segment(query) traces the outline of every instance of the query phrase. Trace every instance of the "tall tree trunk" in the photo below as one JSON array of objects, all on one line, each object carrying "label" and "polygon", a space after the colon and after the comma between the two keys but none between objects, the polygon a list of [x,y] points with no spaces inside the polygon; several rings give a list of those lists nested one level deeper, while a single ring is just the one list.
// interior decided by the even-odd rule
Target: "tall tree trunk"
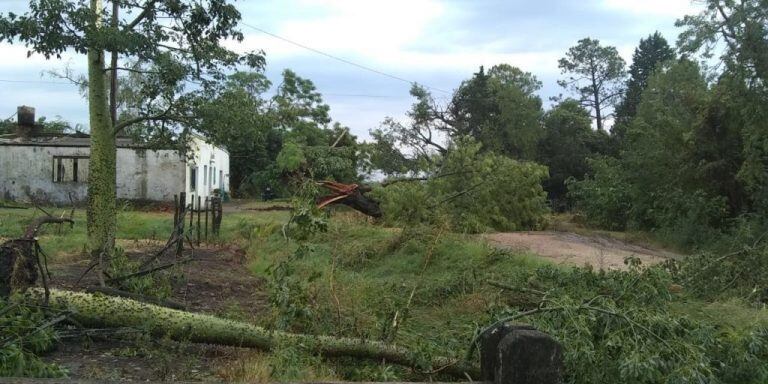
[{"label": "tall tree trunk", "polygon": [[595,114],[597,130],[601,132],[603,131],[603,121],[601,110],[601,102],[599,93],[600,89],[599,89],[596,77],[596,73],[595,64],[591,62],[592,69],[591,72],[591,77],[593,94]]},{"label": "tall tree trunk", "polygon": [[[110,68],[111,68],[110,75],[109,104],[111,122],[113,126],[117,123],[117,96],[118,80],[117,76],[118,54],[116,49],[113,49],[111,53]],[[117,30],[118,26],[118,21],[119,4],[117,0],[112,0],[113,3],[111,19],[111,27]]]},{"label": "tall tree trunk", "polygon": [[[94,262],[99,262],[99,275],[100,283],[104,286],[103,277],[105,262],[113,254],[116,228],[116,144],[110,117],[107,95],[107,77],[105,71],[104,50],[88,49],[88,93],[90,132],[91,136],[90,165],[88,184],[88,205],[87,218],[88,248]],[[92,22],[98,27],[101,23],[102,0],[91,0],[91,8],[96,16]]]}]

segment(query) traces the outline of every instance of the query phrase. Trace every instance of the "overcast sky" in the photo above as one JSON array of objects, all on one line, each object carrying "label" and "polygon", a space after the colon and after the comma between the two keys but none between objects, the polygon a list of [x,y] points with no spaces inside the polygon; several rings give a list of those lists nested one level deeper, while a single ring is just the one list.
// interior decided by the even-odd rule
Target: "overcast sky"
[{"label": "overcast sky", "polygon": [[[598,38],[603,44],[616,46],[629,65],[633,50],[640,39],[658,30],[673,44],[679,31],[674,27],[674,21],[686,14],[696,13],[701,6],[689,0],[546,0],[535,1],[505,0],[241,0],[236,2],[246,23],[293,41],[409,81],[413,81],[441,90],[452,91],[482,65],[488,67],[500,63],[507,63],[535,74],[544,85],[540,93],[543,99],[562,93],[555,81],[561,76],[556,63],[568,48],[584,37]],[[402,120],[411,103],[408,83],[352,66],[296,46],[243,25],[244,43],[227,45],[240,52],[261,49],[266,52],[268,77],[277,84],[283,68],[290,68],[314,82],[330,106],[332,119],[351,127],[352,131],[363,138],[388,115]],[[61,60],[46,60],[38,54],[28,58],[24,47],[0,43],[0,120],[14,114],[17,105],[36,106],[38,116],[60,117],[73,123],[87,126],[87,105],[75,86],[43,74],[49,70],[62,70],[67,64],[77,72],[85,73],[85,58],[77,55],[67,55]],[[24,12],[28,0],[0,0],[0,12]],[[435,97],[445,98],[450,95],[433,89]]]}]

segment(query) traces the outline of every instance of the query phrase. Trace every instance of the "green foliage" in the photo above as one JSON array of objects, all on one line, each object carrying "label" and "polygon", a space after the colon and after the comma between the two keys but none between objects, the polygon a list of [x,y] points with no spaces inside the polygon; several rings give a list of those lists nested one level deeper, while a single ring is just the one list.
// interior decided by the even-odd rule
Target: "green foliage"
[{"label": "green foliage", "polygon": [[[723,184],[713,183],[711,169],[714,159],[706,159],[712,151],[704,152],[706,142],[710,140],[720,141],[709,134],[720,134],[721,130],[710,130],[701,125],[708,122],[700,117],[710,103],[709,89],[696,64],[689,61],[681,61],[651,77],[642,98],[637,115],[627,130],[625,149],[619,158],[592,161],[592,176],[585,180],[572,182],[572,192],[578,206],[592,223],[612,229],[637,229],[653,231],[677,245],[689,247],[707,240],[721,227],[729,213],[726,195],[721,191],[728,190],[729,180],[726,176]],[[721,153],[717,153],[717,162],[721,161]]]},{"label": "green foliage", "polygon": [[[659,267],[639,269],[634,266],[628,271],[597,272],[581,268],[566,271],[553,268],[541,268],[533,272],[525,282],[514,284],[512,288],[539,292],[543,310],[525,318],[535,326],[559,339],[565,346],[567,383],[670,383],[693,382],[729,382],[760,383],[768,379],[765,359],[768,355],[768,330],[759,326],[741,330],[723,329],[710,322],[695,320],[671,313],[669,307],[675,297],[669,290],[671,276]],[[508,312],[506,316],[520,314],[520,308]]]},{"label": "green foliage", "polygon": [[765,242],[768,231],[764,217],[756,215],[744,215],[734,220],[724,234],[709,243],[707,248],[668,265],[677,283],[682,285],[694,296],[708,300],[716,300],[734,297],[757,307],[762,307],[768,300],[768,246]]},{"label": "green foliage", "polygon": [[544,134],[539,143],[537,161],[549,168],[549,178],[544,181],[543,185],[548,194],[551,203],[555,209],[560,210],[571,207],[567,197],[567,191],[566,181],[572,178],[582,180],[589,169],[588,160],[604,151],[602,143],[607,141],[608,137],[604,132],[594,131],[591,127],[589,113],[574,100],[568,99],[556,105],[544,115]]},{"label": "green foliage", "polygon": [[337,122],[330,126],[329,107],[324,103],[321,95],[310,80],[301,77],[291,70],[285,70],[276,95],[270,98],[265,96],[271,85],[262,72],[235,72],[196,99],[196,111],[202,117],[194,127],[216,143],[228,148],[231,158],[232,189],[246,196],[258,196],[264,189],[269,188],[281,194],[286,193],[286,176],[303,176],[341,180],[348,182],[356,180],[360,160],[357,139],[348,129]]},{"label": "green foliage", "polygon": [[643,90],[647,87],[649,78],[665,63],[675,58],[675,52],[659,32],[655,33],[641,40],[634,52],[629,70],[630,77],[627,81],[623,97],[616,107],[616,120],[611,131],[612,136],[621,141],[625,133],[626,125],[635,117]]},{"label": "green foliage", "polygon": [[[169,297],[172,292],[172,281],[177,278],[178,270],[171,269],[167,271],[160,271],[152,274],[125,279],[117,283],[117,288],[131,292],[152,297],[165,298]],[[124,250],[118,247],[114,250],[114,255],[109,266],[108,271],[109,275],[114,277],[123,276],[138,272],[141,265],[140,260],[133,260],[129,259]]]},{"label": "green foliage", "polygon": [[768,74],[768,10],[762,0],[745,0],[741,2],[717,0],[705,0],[701,12],[696,15],[688,15],[677,21],[676,26],[685,28],[678,38],[678,45],[683,52],[688,53],[701,52],[705,58],[710,58],[717,52],[721,53],[720,60],[727,65],[730,72],[738,74],[746,78],[761,79],[763,83],[757,82],[752,85],[764,89]]},{"label": "green foliage", "polygon": [[275,311],[274,328],[281,330],[301,331],[308,328],[313,320],[314,315],[309,305],[310,297],[307,286],[321,275],[315,274],[306,279],[296,274],[295,264],[312,252],[312,248],[308,246],[299,246],[297,250],[288,257],[270,266],[266,271],[269,278],[270,303]]},{"label": "green foliage", "polygon": [[539,229],[544,223],[544,216],[547,211],[545,196],[540,183],[546,176],[546,168],[534,163],[519,162],[501,155],[481,152],[481,144],[469,139],[459,141],[447,154],[439,170],[433,173],[426,182],[411,181],[394,184],[375,190],[374,195],[381,202],[385,220],[391,224],[442,223],[459,232],[482,232],[490,229],[501,230]]},{"label": "green foliage", "polygon": [[284,144],[283,148],[278,155],[276,159],[276,163],[280,171],[285,172],[293,172],[299,170],[300,167],[306,163],[306,159],[303,150],[295,143],[289,142]]},{"label": "green foliage", "polygon": [[452,99],[449,109],[451,116],[451,125],[450,134],[455,138],[469,136],[482,143],[485,150],[493,151],[517,159],[530,160],[535,157],[537,141],[541,135],[540,121],[542,113],[542,101],[536,93],[541,87],[541,83],[532,74],[506,64],[500,64],[492,67],[486,74],[482,68],[469,79],[464,81],[456,91]]},{"label": "green foliage", "polygon": [[56,312],[49,312],[37,306],[27,304],[19,296],[6,300],[0,298],[0,327],[3,331],[0,340],[0,377],[27,377],[48,378],[65,377],[67,373],[66,369],[57,365],[43,362],[37,355],[52,348],[57,339],[56,331],[52,328],[42,326],[56,316]]},{"label": "green foliage", "polygon": [[626,228],[628,220],[628,213],[631,207],[631,196],[626,178],[616,159],[608,158],[592,159],[589,163],[592,170],[592,176],[586,180],[580,181],[573,179],[568,180],[569,195],[576,203],[576,208],[586,216],[587,222],[595,226],[612,230],[622,230]]},{"label": "green foliage", "polygon": [[[499,319],[515,317],[512,322],[530,324],[555,337],[564,345],[567,383],[677,383],[686,382],[763,383],[767,378],[768,336],[764,312],[757,309],[755,317],[744,304],[734,303],[726,306],[728,313],[692,317],[680,312],[706,310],[709,304],[698,302],[692,285],[676,286],[681,275],[663,266],[641,267],[637,259],[627,259],[628,271],[596,271],[586,268],[568,268],[546,265],[517,253],[498,251],[474,239],[425,227],[414,227],[398,232],[359,222],[344,224],[333,222],[328,234],[310,239],[311,251],[290,262],[294,280],[307,282],[297,294],[308,294],[306,309],[313,312],[312,322],[297,318],[293,324],[315,334],[355,335],[369,338],[390,337],[395,313],[399,313],[399,329],[394,333],[393,342],[417,350],[425,356],[448,353],[463,356],[470,344],[472,332]],[[387,365],[376,367],[349,361],[333,367],[343,379],[369,380],[378,377]],[[425,380],[425,374],[391,369],[386,377],[392,380]],[[747,315],[747,320],[735,327],[727,318]],[[545,310],[522,317],[516,316],[539,307]],[[409,306],[408,297],[415,286],[414,296]],[[282,256],[270,254],[269,259],[281,260]],[[280,237],[270,240],[284,244]],[[492,287],[488,282],[502,282]]]}]

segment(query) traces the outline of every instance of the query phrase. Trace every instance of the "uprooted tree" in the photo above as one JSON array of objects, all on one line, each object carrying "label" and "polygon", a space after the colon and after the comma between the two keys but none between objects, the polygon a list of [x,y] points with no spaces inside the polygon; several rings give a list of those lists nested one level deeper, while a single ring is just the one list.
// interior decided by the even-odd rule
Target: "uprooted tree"
[{"label": "uprooted tree", "polygon": [[[373,143],[338,145],[306,145],[296,142],[286,142],[276,160],[277,166],[301,200],[312,200],[320,208],[332,204],[343,204],[391,225],[423,223],[448,223],[452,229],[464,232],[481,232],[489,229],[504,230],[536,229],[542,227],[547,207],[542,182],[548,177],[547,167],[523,160],[530,155],[526,149],[536,138],[536,119],[541,106],[532,94],[539,84],[531,75],[507,66],[495,66],[486,77],[482,72],[464,84],[448,107],[439,107],[424,88],[415,85],[411,93],[417,99],[409,113],[410,121],[404,124],[391,119],[385,120],[380,129],[371,132]],[[480,85],[474,83],[486,84],[490,90],[530,104],[525,116],[531,117],[530,121],[512,123],[506,119],[513,108],[502,103],[492,106],[495,118],[482,122],[467,121],[472,115],[471,90]],[[506,132],[517,140],[505,149],[494,147],[488,138],[500,132]],[[357,174],[360,170],[383,173],[388,177],[381,182],[364,184],[364,177]],[[299,200],[301,214],[305,215],[314,208]],[[479,130],[471,128],[477,123],[486,127]]]},{"label": "uprooted tree", "polygon": [[[88,72],[86,83],[89,109],[91,144],[88,190],[88,248],[93,258],[100,261],[99,269],[102,273],[106,268],[104,262],[113,253],[116,223],[116,136],[126,128],[135,124],[154,122],[168,124],[191,121],[190,105],[195,91],[188,88],[189,81],[194,81],[202,90],[224,77],[222,70],[242,65],[263,67],[263,55],[254,53],[239,55],[223,47],[221,42],[227,39],[242,40],[243,36],[236,28],[241,16],[235,7],[226,0],[208,0],[189,3],[172,0],[112,1],[112,7],[105,7],[102,0],[79,1],[51,0],[44,1],[30,0],[28,11],[21,15],[12,13],[0,14],[0,42],[20,42],[29,48],[29,54],[38,53],[49,59],[73,51],[87,56]],[[117,117],[117,71],[141,73],[146,76],[137,91],[142,97],[142,103]],[[121,66],[120,62],[129,59],[135,60],[131,66]],[[111,53],[110,64],[106,63],[106,52]]]},{"label": "uprooted tree", "polygon": [[8,240],[0,244],[0,298],[7,297],[13,291],[23,291],[30,287],[35,285],[39,274],[41,275],[47,292],[46,270],[40,259],[42,253],[36,238],[38,232],[42,225],[49,223],[73,223],[72,218],[60,218],[49,216],[41,216],[28,225],[24,233],[20,238]]}]

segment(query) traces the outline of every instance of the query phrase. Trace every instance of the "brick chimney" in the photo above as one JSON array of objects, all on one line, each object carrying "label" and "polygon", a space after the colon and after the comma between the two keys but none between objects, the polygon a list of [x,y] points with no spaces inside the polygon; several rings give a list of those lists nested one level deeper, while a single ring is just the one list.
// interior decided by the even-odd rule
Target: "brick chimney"
[{"label": "brick chimney", "polygon": [[27,106],[19,106],[17,109],[17,124],[16,131],[17,135],[21,137],[28,138],[37,134],[39,130],[35,123],[35,108]]}]

